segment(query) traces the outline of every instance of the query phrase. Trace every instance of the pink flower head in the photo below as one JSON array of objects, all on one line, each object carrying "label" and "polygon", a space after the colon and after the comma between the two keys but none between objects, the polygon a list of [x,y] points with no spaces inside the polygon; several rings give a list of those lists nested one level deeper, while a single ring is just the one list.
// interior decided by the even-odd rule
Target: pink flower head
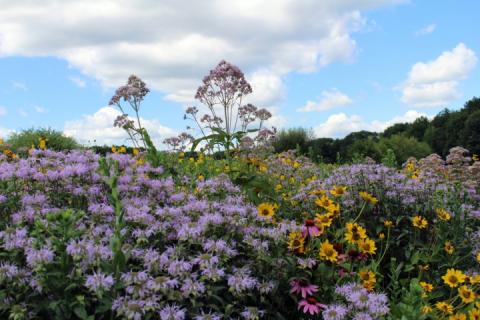
[{"label": "pink flower head", "polygon": [[315,298],[311,297],[310,297],[306,299],[303,299],[299,302],[298,307],[299,310],[303,308],[303,313],[309,313],[312,315],[318,314],[320,311],[326,307],[325,305],[318,302]]},{"label": "pink flower head", "polygon": [[312,237],[314,237],[319,236],[322,232],[315,224],[314,220],[310,219],[306,219],[305,222],[304,226],[302,228],[302,233],[303,237],[307,237],[308,235]]},{"label": "pink flower head", "polygon": [[290,293],[300,293],[303,298],[307,298],[307,295],[311,295],[316,292],[318,291],[318,286],[310,284],[303,280],[294,280],[289,284],[291,284],[291,288]]}]

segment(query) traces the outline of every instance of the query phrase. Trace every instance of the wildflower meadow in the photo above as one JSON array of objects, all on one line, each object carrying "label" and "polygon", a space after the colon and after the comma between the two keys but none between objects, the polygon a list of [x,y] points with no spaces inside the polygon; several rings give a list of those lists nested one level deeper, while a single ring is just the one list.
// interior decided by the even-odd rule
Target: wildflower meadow
[{"label": "wildflower meadow", "polygon": [[480,320],[480,160],[463,147],[452,147],[445,159],[435,154],[420,159],[410,158],[401,166],[388,166],[369,159],[347,164],[317,163],[293,150],[276,154],[272,147],[277,129],[265,126],[272,113],[243,101],[253,90],[239,68],[223,60],[203,78],[195,96],[199,105],[186,109],[185,120],[192,129],[164,141],[168,151],[154,144],[141,120],[142,103],[149,93],[148,85],[134,75],[113,94],[109,104],[122,112],[112,125],[125,130],[129,137],[128,146],[112,146],[105,155],[79,146],[67,151],[51,149],[49,139],[42,138],[26,151],[14,152],[4,140],[1,144],[0,167],[0,319],[159,319],[163,320],[186,319],[322,319],[326,320],[413,319]]}]

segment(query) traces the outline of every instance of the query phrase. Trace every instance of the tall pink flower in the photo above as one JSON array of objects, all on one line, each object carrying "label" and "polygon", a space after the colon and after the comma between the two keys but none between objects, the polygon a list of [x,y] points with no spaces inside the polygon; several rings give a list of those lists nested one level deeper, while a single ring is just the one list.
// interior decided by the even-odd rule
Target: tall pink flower
[{"label": "tall pink flower", "polygon": [[315,298],[311,297],[310,297],[306,299],[303,299],[299,302],[298,307],[299,310],[303,308],[303,312],[305,313],[309,313],[312,315],[318,314],[320,311],[326,307],[326,305],[319,303]]},{"label": "tall pink flower", "polygon": [[303,298],[307,298],[307,295],[311,295],[316,292],[318,291],[318,286],[310,284],[303,280],[294,280],[290,283],[291,285],[290,293],[300,293]]},{"label": "tall pink flower", "polygon": [[306,219],[305,222],[304,226],[302,228],[302,233],[304,237],[307,237],[307,235],[314,237],[318,236],[322,234],[323,230],[319,229],[318,226],[315,225],[315,221],[311,219]]}]

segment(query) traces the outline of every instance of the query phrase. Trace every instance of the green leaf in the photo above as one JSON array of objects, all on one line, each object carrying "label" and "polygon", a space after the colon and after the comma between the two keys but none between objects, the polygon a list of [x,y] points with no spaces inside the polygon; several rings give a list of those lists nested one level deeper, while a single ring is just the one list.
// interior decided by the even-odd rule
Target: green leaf
[{"label": "green leaf", "polygon": [[83,305],[77,305],[73,310],[76,316],[77,316],[81,319],[85,319],[86,320],[88,317],[87,311]]}]

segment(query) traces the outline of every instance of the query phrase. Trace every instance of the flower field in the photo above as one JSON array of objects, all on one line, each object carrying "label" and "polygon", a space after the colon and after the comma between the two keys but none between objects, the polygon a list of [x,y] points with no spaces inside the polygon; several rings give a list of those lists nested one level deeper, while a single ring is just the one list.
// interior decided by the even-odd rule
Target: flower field
[{"label": "flower field", "polygon": [[[480,163],[471,161],[464,149],[454,147],[446,161],[434,156],[407,163],[401,171],[373,163],[339,166],[318,166],[291,153],[276,155],[246,154],[219,161],[201,153],[189,158],[183,153],[171,153],[162,158],[162,165],[152,166],[145,152],[130,154],[117,152],[101,157],[89,151],[56,152],[44,148],[32,150],[25,159],[6,152],[0,158],[0,314],[2,319],[466,319],[480,318],[480,301],[478,297],[480,252],[478,222],[480,215],[478,187]],[[247,180],[254,175],[256,183]]]},{"label": "flower field", "polygon": [[[275,154],[270,147],[276,131],[262,126],[271,115],[268,111],[242,102],[242,98],[252,91],[242,71],[223,60],[203,80],[196,96],[207,113],[200,117],[198,107],[188,107],[185,117],[198,125],[201,134],[195,136],[185,133],[164,140],[172,151],[158,151],[139,119],[140,105],[149,90],[141,79],[132,75],[125,86],[118,88],[110,102],[122,112],[113,125],[126,131],[134,148],[115,146],[104,156],[86,148],[55,152],[44,137],[29,149],[16,154],[0,141],[0,317],[15,320],[32,319],[159,319],[163,320],[280,319],[368,320],[373,319],[480,319],[480,162],[465,149],[455,146],[445,160],[435,154],[419,160],[411,158],[400,168],[378,164],[369,159],[357,164],[318,164],[291,151]],[[125,104],[133,109],[135,117],[128,117]]]}]

